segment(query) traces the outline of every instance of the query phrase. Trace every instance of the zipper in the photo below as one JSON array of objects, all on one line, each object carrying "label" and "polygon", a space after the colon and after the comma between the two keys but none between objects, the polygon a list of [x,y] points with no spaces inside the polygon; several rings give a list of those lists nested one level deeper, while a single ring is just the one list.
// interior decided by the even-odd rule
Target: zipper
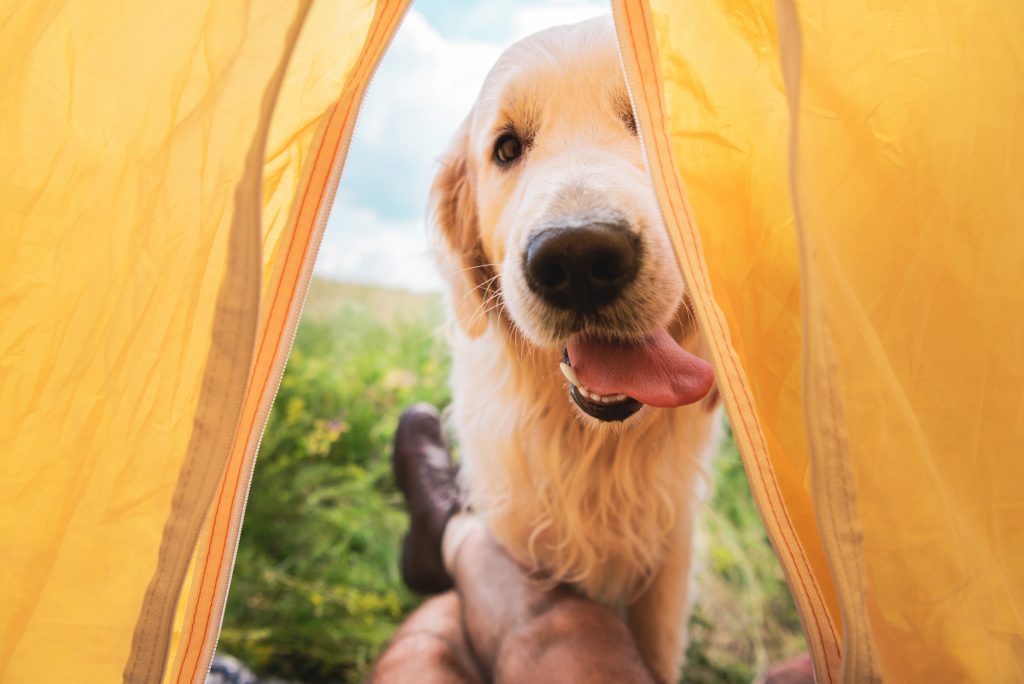
[{"label": "zipper", "polygon": [[[628,22],[624,24],[620,9],[617,0],[609,0],[610,7],[613,20],[616,46],[626,86],[627,93],[637,121],[637,132],[641,145],[643,158],[653,182],[653,171],[640,122],[642,117],[638,116],[640,108],[631,85],[622,47],[619,37],[618,28],[624,25],[628,26]],[[813,631],[813,636],[818,637],[819,643],[825,644],[834,642],[831,638],[827,638],[820,629],[810,629],[810,621],[798,602],[796,606],[799,618],[808,642],[808,649],[813,652],[810,639]],[[793,573],[799,572],[795,566],[791,569],[785,564],[780,561],[779,565],[783,572],[790,592],[796,595],[795,587],[797,586]],[[778,531],[764,523],[765,532],[778,557],[781,540]],[[753,482],[749,458],[743,458],[741,449],[741,462],[748,482]],[[811,598],[806,591],[802,594],[808,610],[814,610],[810,607]],[[828,657],[822,645],[822,664],[828,670]],[[763,507],[755,495],[755,502],[760,512]],[[664,215],[664,211],[659,205],[659,209]],[[619,0],[626,3],[631,0]],[[666,187],[666,192],[672,191]],[[760,515],[763,521],[765,515]],[[763,493],[762,498],[768,495]]]},{"label": "zipper", "polygon": [[390,47],[395,35],[399,32],[412,4],[411,0],[403,0],[403,6],[394,28],[385,40],[378,57],[371,67],[357,106],[355,118],[350,131],[341,141],[339,151],[332,163],[332,168],[314,229],[309,258],[305,259],[298,283],[298,290],[301,294],[298,303],[289,316],[284,335],[287,340],[287,352],[279,366],[274,369],[269,383],[274,391],[265,395],[266,406],[259,409],[262,416],[254,451],[253,461],[246,476],[245,489],[237,517],[237,530],[227,569],[227,575],[223,597],[218,603],[216,631],[208,632],[203,644],[201,653],[208,653],[207,662],[196,668],[196,673],[205,672],[203,682],[208,677],[220,635],[235,562],[240,541],[241,531],[252,483],[252,477],[273,404],[279,390],[308,295],[309,286],[326,227],[336,195],[352,140],[356,134],[364,105],[381,62]]},{"label": "zipper", "polygon": [[636,127],[637,136],[640,143],[642,155],[649,176],[653,178],[652,168],[644,139],[644,135],[639,122],[637,101],[634,95],[625,64],[624,55],[618,33],[618,28],[621,24],[620,15],[617,9],[617,4],[615,0],[609,0],[610,12],[613,19],[613,31],[616,49],[619,60],[620,67],[626,87],[627,95],[633,110]]}]

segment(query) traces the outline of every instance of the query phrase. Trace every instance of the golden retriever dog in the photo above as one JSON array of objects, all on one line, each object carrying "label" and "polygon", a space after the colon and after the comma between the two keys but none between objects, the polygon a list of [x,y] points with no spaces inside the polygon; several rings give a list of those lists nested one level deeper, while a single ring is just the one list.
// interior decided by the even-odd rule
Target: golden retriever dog
[{"label": "golden retriever dog", "polygon": [[460,482],[472,511],[485,519],[495,537],[516,560],[542,578],[575,585],[584,595],[621,609],[646,661],[661,681],[675,681],[686,642],[693,525],[703,463],[716,433],[715,407],[708,395],[714,381],[703,341],[688,310],[684,284],[665,230],[645,163],[610,20],[598,19],[542,31],[512,46],[498,59],[443,162],[432,189],[437,258],[446,275],[455,320],[452,333],[454,403],[451,415],[461,451]]}]

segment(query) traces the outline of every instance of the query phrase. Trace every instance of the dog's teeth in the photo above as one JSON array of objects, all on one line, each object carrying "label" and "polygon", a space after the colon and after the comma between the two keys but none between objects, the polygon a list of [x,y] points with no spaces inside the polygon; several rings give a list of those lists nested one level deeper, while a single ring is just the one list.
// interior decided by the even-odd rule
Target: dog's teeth
[{"label": "dog's teeth", "polygon": [[581,396],[595,403],[604,404],[610,404],[622,402],[627,398],[624,394],[601,395],[591,391],[581,384],[571,366],[564,362],[559,364],[560,369],[564,376],[577,390]]},{"label": "dog's teeth", "polygon": [[578,388],[582,389],[579,381],[571,367],[565,362],[560,363],[560,368],[563,374],[570,383]]}]

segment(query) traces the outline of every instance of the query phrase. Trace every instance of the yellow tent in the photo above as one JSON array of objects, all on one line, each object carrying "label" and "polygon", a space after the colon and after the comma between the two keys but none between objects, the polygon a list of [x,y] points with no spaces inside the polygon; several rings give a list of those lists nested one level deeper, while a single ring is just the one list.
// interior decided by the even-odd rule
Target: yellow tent
[{"label": "yellow tent", "polygon": [[[620,48],[660,203],[705,332],[755,496],[798,605],[820,682],[1024,682],[1024,128],[1024,5],[1017,0],[942,4],[921,0],[863,2],[613,1]],[[234,0],[125,3],[102,0],[6,2],[0,19],[0,445],[0,682],[201,682],[215,644],[256,447],[286,359],[362,94],[408,0]]]}]

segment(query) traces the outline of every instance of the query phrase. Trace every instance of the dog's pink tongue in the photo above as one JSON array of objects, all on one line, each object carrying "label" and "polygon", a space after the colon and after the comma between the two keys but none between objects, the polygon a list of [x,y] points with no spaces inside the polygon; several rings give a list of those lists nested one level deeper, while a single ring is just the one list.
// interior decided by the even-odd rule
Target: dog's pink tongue
[{"label": "dog's pink tongue", "polygon": [[658,407],[676,407],[698,401],[710,391],[713,381],[713,370],[710,364],[681,348],[666,330],[662,329],[642,340],[629,342],[617,342],[598,338],[575,336],[566,344],[570,365],[578,380],[590,391],[601,395],[624,394],[646,404]]}]

